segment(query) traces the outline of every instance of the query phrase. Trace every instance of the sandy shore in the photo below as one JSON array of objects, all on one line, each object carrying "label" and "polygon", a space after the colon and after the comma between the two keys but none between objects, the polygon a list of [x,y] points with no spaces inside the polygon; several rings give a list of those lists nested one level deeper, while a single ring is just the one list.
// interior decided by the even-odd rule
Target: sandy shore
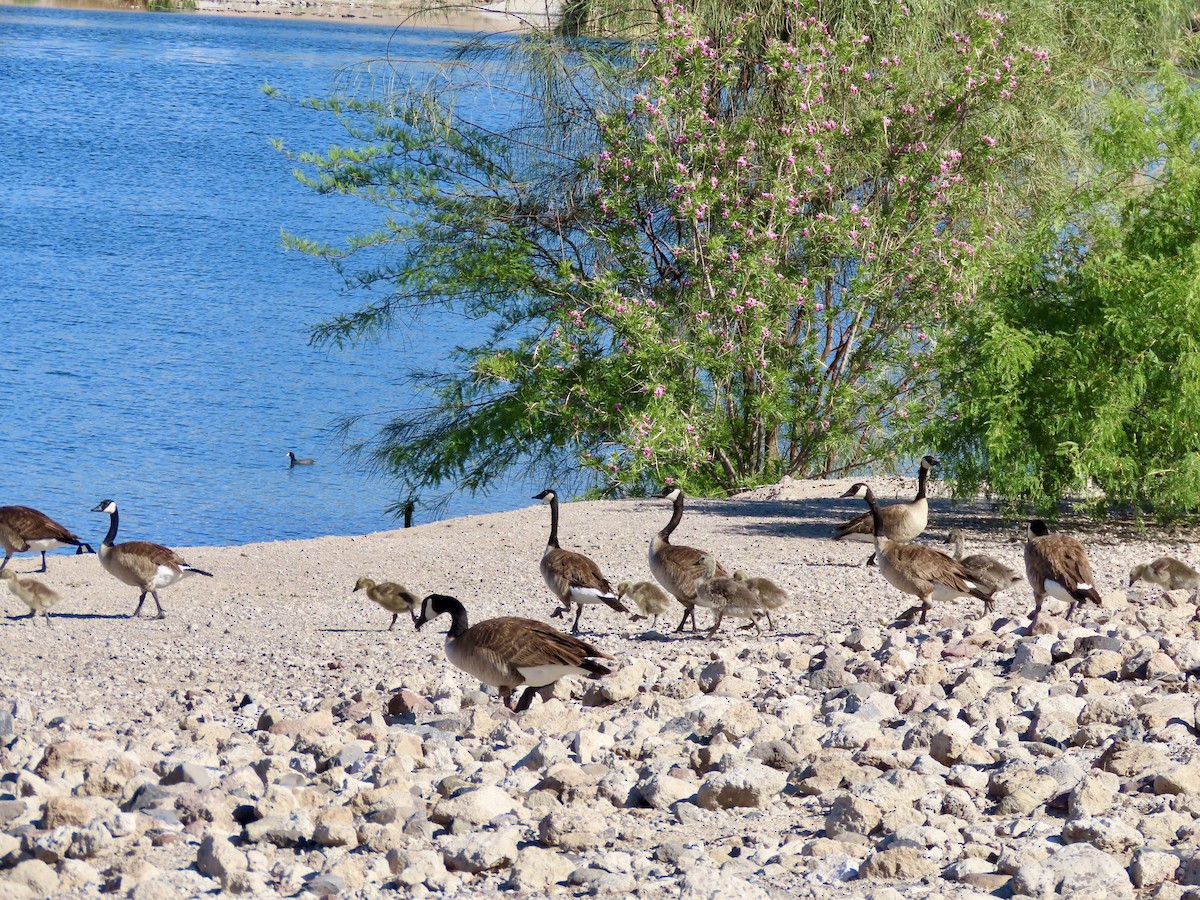
[{"label": "sandy shore", "polygon": [[[0,894],[9,897],[90,897],[100,888],[141,900],[220,892],[280,896],[507,896],[504,886],[605,896],[894,897],[885,886],[899,877],[910,897],[984,897],[973,885],[1006,885],[1004,842],[1039,841],[1027,859],[1049,857],[1064,826],[1043,808],[1020,812],[1032,831],[1012,838],[1013,815],[995,812],[987,774],[1005,759],[1094,759],[1101,749],[1071,745],[1070,730],[1004,741],[1010,710],[991,724],[966,716],[980,730],[967,773],[905,735],[946,723],[967,674],[1013,698],[1051,689],[1014,675],[1035,646],[1048,664],[1039,678],[1074,692],[1073,657],[1053,667],[1050,641],[1029,632],[1030,593],[1024,586],[999,601],[996,622],[980,626],[978,602],[941,606],[924,627],[890,628],[908,601],[863,563],[868,545],[830,542],[829,529],[864,508],[861,501],[835,499],[849,481],[792,483],[731,500],[690,502],[674,542],[715,549],[724,564],[771,577],[793,597],[773,633],[672,634],[676,613],[658,635],[601,607],[585,610],[582,635],[610,654],[624,675],[607,695],[573,678],[514,722],[443,656],[444,619],[418,633],[350,590],[361,574],[402,582],[419,595],[436,591],[460,597],[474,621],[505,614],[549,620],[554,605],[537,570],[549,523],[543,506],[369,535],[230,547],[179,548],[214,578],[192,577],[162,592],[166,620],[130,619],[137,593],[104,573],[94,556],[52,555],[43,581],[65,595],[48,624],[14,617],[25,610],[4,589],[0,635]],[[648,579],[647,542],[671,515],[664,500],[564,503],[560,531],[562,545],[591,555],[610,579]],[[828,815],[844,789],[812,787],[811,767],[823,762],[887,778],[896,767],[921,774],[939,800],[915,818],[909,801],[896,801],[872,834],[832,841]],[[967,526],[969,547],[1021,568],[1019,532],[980,504],[956,507],[936,499],[928,538],[940,541],[948,526]],[[1096,535],[1086,538],[1102,591],[1120,589],[1131,564],[1165,553],[1188,558],[1190,548],[1164,539],[1137,542]],[[736,771],[768,772],[748,755],[764,747],[784,772],[764,797],[705,800],[705,786]],[[891,875],[868,865],[917,827],[954,834],[950,849],[924,848],[917,867]],[[451,797],[484,789],[504,792],[499,813],[447,811]],[[1063,631],[1074,635],[1143,634],[1142,613],[1130,606],[1108,624]],[[599,817],[587,841],[570,843],[553,816]],[[845,722],[878,701],[892,713],[845,738]],[[1195,751],[1166,725],[1160,745],[1176,764]],[[1172,638],[1184,654],[1200,635],[1181,613]],[[467,839],[501,844],[496,861],[476,864]],[[911,478],[876,484],[887,501],[911,497]],[[407,819],[385,811],[379,796],[399,784]],[[1199,798],[1170,812],[1177,828],[1200,817]],[[848,659],[835,682],[823,677],[837,653]],[[563,788],[563,766],[592,782]],[[1135,680],[1122,689],[1152,697],[1154,684]],[[692,887],[700,876],[719,879],[714,893]],[[9,564],[30,575],[37,558],[25,556]]]}]

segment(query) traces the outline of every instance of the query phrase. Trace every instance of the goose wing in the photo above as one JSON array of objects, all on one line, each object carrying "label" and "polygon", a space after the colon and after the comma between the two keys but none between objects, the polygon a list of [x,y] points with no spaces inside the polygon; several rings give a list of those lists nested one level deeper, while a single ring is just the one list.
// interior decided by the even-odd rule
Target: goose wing
[{"label": "goose wing", "polygon": [[1086,550],[1080,542],[1065,535],[1052,534],[1037,537],[1027,545],[1026,559],[1027,571],[1031,582],[1037,587],[1036,579],[1044,587],[1046,581],[1053,581],[1061,585],[1071,595],[1080,599],[1087,598],[1099,603],[1100,596],[1094,585],[1094,580]]},{"label": "goose wing", "polygon": [[63,526],[40,511],[26,506],[10,506],[0,508],[0,526],[18,537],[24,542],[34,540],[57,540],[66,543],[79,543],[79,538]]},{"label": "goose wing", "polygon": [[918,544],[897,544],[887,551],[892,567],[902,573],[924,595],[931,593],[938,585],[965,595],[970,595],[983,600],[989,600],[991,592],[976,581],[962,565],[951,557],[935,549]]}]

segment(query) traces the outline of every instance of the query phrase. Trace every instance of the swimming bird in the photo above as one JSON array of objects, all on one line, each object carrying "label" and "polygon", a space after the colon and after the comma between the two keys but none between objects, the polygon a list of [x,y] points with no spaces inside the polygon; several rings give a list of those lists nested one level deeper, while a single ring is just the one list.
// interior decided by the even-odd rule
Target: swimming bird
[{"label": "swimming bird", "polygon": [[415,623],[417,629],[442,614],[451,615],[451,625],[446,635],[445,652],[451,664],[486,684],[497,687],[504,706],[512,710],[511,696],[515,687],[526,687],[516,707],[515,712],[525,711],[530,705],[535,691],[567,675],[576,674],[595,679],[611,674],[611,670],[595,660],[613,658],[586,642],[562,633],[540,621],[516,617],[498,617],[469,626],[466,609],[458,599],[447,595],[430,594],[422,601],[420,614]]},{"label": "swimming bird", "polygon": [[419,599],[403,586],[388,581],[377,583],[369,577],[360,577],[352,591],[365,590],[368,598],[393,614],[388,630],[393,630],[400,612],[408,612],[415,623],[416,615],[415,609],[419,604]]},{"label": "swimming bird", "polygon": [[47,572],[46,551],[57,547],[74,546],[77,554],[94,552],[91,546],[83,541],[63,526],[42,512],[26,506],[2,506],[0,510],[0,543],[6,552],[0,566],[0,572],[4,569],[13,554],[33,551],[41,553],[41,572]]},{"label": "swimming bird", "polygon": [[[673,501],[673,512],[669,523],[651,539],[649,547],[649,567],[656,580],[685,607],[685,613],[675,632],[682,631],[690,616],[693,632],[697,628],[695,620],[696,580],[704,572],[699,566],[699,560],[705,551],[682,545],[671,545],[669,538],[682,519],[684,504],[684,492],[678,487],[668,487],[660,497]],[[728,573],[718,562],[715,572],[716,576],[727,577]]]},{"label": "swimming bird", "polygon": [[748,618],[757,631],[762,634],[757,619],[764,611],[757,595],[746,583],[731,577],[717,575],[717,560],[712,554],[703,553],[697,563],[702,573],[696,580],[696,604],[713,610],[715,618],[714,624],[708,632],[710,638],[718,631],[725,616]]},{"label": "swimming bird", "polygon": [[918,544],[899,543],[888,538],[884,533],[883,518],[872,491],[864,482],[854,485],[853,491],[864,490],[866,502],[874,514],[873,535],[880,572],[888,582],[901,591],[919,598],[920,603],[901,614],[900,619],[909,619],[919,611],[919,623],[924,624],[932,602],[945,602],[964,596],[971,596],[983,601],[988,611],[992,600],[991,593],[975,580],[957,561],[936,549]]},{"label": "swimming bird", "polygon": [[631,600],[638,609],[640,613],[630,616],[633,621],[653,616],[653,627],[657,628],[658,618],[669,611],[672,605],[670,599],[659,586],[651,582],[643,581],[634,582],[630,580],[622,580],[618,586],[618,597]]},{"label": "swimming bird", "polygon": [[33,618],[40,612],[49,624],[48,610],[59,602],[62,598],[58,593],[35,579],[20,577],[11,570],[0,570],[0,578],[7,580],[10,591],[27,605],[31,609],[27,618]]},{"label": "swimming bird", "polygon": [[1091,566],[1085,549],[1080,542],[1066,535],[1051,534],[1045,521],[1034,519],[1029,521],[1026,532],[1027,540],[1024,552],[1027,578],[1034,592],[1035,606],[1032,618],[1039,614],[1046,595],[1068,602],[1066,618],[1070,618],[1077,604],[1086,599],[1101,604],[1101,596],[1095,587]]},{"label": "swimming bird", "polygon": [[297,458],[293,452],[289,451],[288,454],[290,468],[300,465],[311,465],[315,464],[315,460],[311,458]]},{"label": "swimming bird", "polygon": [[733,577],[737,580],[746,584],[757,597],[767,619],[769,627],[773,630],[774,626],[770,616],[770,611],[779,609],[788,603],[790,599],[785,591],[768,578],[760,576],[749,576],[744,570],[736,570]]},{"label": "swimming bird", "polygon": [[[964,557],[964,536],[962,530],[957,528],[950,531],[949,538],[954,547],[954,559],[960,563],[973,579],[993,596],[1018,584],[1023,580],[1021,574],[990,556],[983,554],[974,554]],[[985,601],[985,614],[992,614],[993,601]]]},{"label": "swimming bird", "polygon": [[158,544],[141,541],[115,543],[119,521],[117,502],[105,498],[91,511],[110,514],[110,525],[99,552],[102,567],[121,582],[139,588],[141,592],[133,617],[138,617],[147,593],[152,595],[158,610],[158,620],[166,616],[158,597],[158,590],[172,585],[188,575],[197,574],[212,577],[211,573],[189,565],[176,551]]},{"label": "swimming bird", "polygon": [[549,538],[539,564],[544,581],[562,605],[550,615],[557,618],[569,611],[572,603],[577,607],[572,633],[578,633],[580,616],[585,605],[602,603],[615,610],[625,613],[629,612],[600,570],[596,563],[583,554],[561,548],[558,541],[559,500],[556,493],[548,488],[532,498],[550,505],[551,523]]},{"label": "swimming bird", "polygon": [[1131,587],[1140,579],[1160,586],[1167,590],[1200,590],[1200,574],[1184,562],[1170,557],[1160,557],[1147,564],[1140,564],[1133,567],[1130,573],[1129,586]]},{"label": "swimming bird", "polygon": [[[913,501],[880,506],[885,538],[902,543],[912,541],[924,531],[928,523],[927,479],[929,470],[939,464],[939,460],[930,454],[922,458],[918,472],[918,491]],[[838,541],[846,539],[857,541],[872,542],[874,538],[873,513],[869,510],[837,527],[833,533],[833,540]],[[857,484],[842,494],[843,498],[856,496],[861,486]],[[876,561],[876,553],[867,559],[867,566]]]}]

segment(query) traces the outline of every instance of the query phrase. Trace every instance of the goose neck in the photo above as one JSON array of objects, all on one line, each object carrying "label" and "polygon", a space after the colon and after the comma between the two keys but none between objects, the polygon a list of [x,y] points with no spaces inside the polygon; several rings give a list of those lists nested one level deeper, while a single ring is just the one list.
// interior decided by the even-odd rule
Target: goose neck
[{"label": "goose neck", "polygon": [[550,498],[551,525],[549,537],[547,543],[549,547],[559,548],[558,536],[559,504],[556,494]]},{"label": "goose neck", "polygon": [[106,535],[102,541],[102,545],[113,546],[115,543],[115,539],[118,531],[119,519],[118,510],[114,509],[110,513],[110,524]]},{"label": "goose neck", "polygon": [[682,518],[684,505],[684,499],[681,492],[673,501],[673,512],[670,520],[666,526],[659,532],[659,536],[664,540],[668,540],[670,536],[679,524]]},{"label": "goose neck", "polygon": [[451,615],[451,625],[447,633],[448,640],[458,638],[468,630],[469,626],[467,611],[460,601],[453,598],[446,598],[440,602],[441,611]]},{"label": "goose neck", "polygon": [[926,499],[927,493],[927,483],[929,468],[923,463],[919,469],[918,482],[918,491],[916,496],[916,500]]}]

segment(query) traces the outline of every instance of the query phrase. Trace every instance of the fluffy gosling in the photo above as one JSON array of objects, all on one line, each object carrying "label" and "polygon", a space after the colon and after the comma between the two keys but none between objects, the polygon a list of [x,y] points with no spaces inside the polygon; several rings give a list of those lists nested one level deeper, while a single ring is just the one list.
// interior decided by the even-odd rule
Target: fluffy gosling
[{"label": "fluffy gosling", "polygon": [[416,608],[421,601],[403,586],[390,582],[377,583],[369,577],[359,577],[353,591],[365,590],[369,599],[393,614],[391,622],[387,630],[392,631],[401,612],[407,612],[415,623],[417,615]]},{"label": "fluffy gosling", "polygon": [[618,598],[631,600],[640,612],[631,616],[633,621],[653,617],[653,627],[657,628],[658,620],[660,616],[670,612],[672,605],[671,598],[653,582],[624,580],[618,584]]},{"label": "fluffy gosling", "polygon": [[62,598],[57,592],[38,581],[32,578],[20,577],[11,570],[0,570],[0,577],[7,581],[9,590],[29,607],[30,611],[26,618],[33,618],[41,613],[49,625],[48,610],[58,603]]},{"label": "fluffy gosling", "polygon": [[696,605],[713,609],[716,621],[708,632],[710,638],[718,631],[725,616],[748,618],[758,633],[762,633],[757,619],[763,611],[759,598],[747,584],[730,577],[717,575],[717,559],[711,554],[704,552],[696,563],[703,573],[696,578]]},{"label": "fluffy gosling", "polygon": [[1170,557],[1160,557],[1147,564],[1140,564],[1133,567],[1130,573],[1129,586],[1132,587],[1139,579],[1157,585],[1167,590],[1200,590],[1200,574],[1184,562]]},{"label": "fluffy gosling", "polygon": [[770,610],[778,610],[790,602],[789,596],[771,580],[765,577],[757,576],[749,576],[744,570],[736,570],[733,578],[746,584],[757,597],[767,619],[769,628],[773,631],[774,625],[770,615]]}]

